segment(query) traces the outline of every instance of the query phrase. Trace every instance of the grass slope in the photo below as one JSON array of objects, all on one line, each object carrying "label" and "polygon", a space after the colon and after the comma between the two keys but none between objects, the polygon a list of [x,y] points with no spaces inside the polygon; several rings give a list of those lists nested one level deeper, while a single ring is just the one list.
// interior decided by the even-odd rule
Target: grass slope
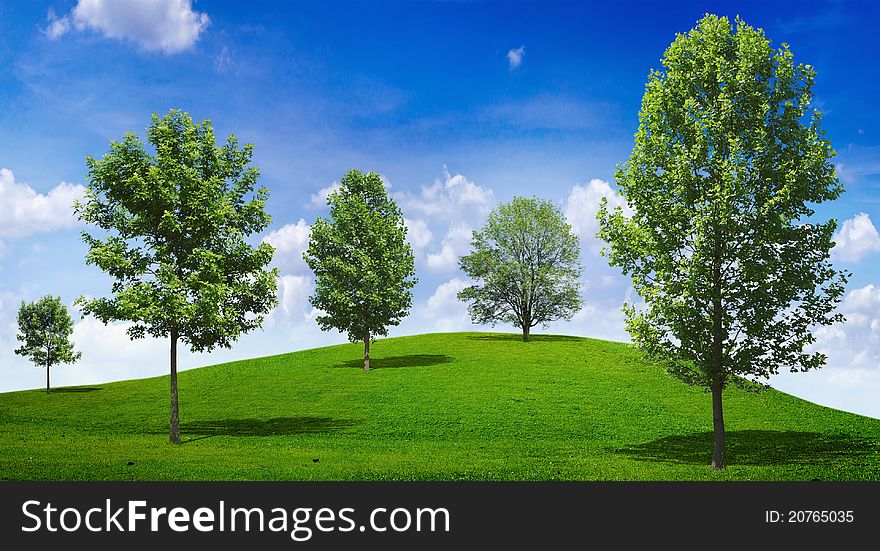
[{"label": "grass slope", "polygon": [[818,406],[776,391],[752,394],[731,389],[725,393],[729,468],[721,473],[711,472],[711,396],[673,380],[624,344],[562,336],[535,336],[533,342],[521,343],[517,335],[474,333],[424,335],[380,340],[372,348],[374,370],[361,371],[361,345],[341,345],[190,370],[179,374],[183,445],[167,444],[168,378],[164,377],[58,390],[50,396],[39,390],[0,394],[0,479],[231,480],[462,479],[552,480],[557,479],[646,480],[787,479],[880,479],[880,421]]}]

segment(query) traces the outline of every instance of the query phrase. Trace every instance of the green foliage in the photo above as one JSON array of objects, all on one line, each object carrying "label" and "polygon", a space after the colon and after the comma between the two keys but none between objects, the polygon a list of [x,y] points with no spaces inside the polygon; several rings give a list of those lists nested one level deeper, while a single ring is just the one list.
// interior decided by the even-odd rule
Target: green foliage
[{"label": "green foliage", "polygon": [[821,113],[810,109],[815,72],[809,65],[795,64],[787,45],[774,50],[762,31],[737,20],[734,27],[728,19],[707,15],[688,33],[678,35],[663,55],[663,71],[651,71],[639,115],[640,124],[629,161],[617,168],[616,181],[634,213],[629,219],[603,205],[598,214],[601,238],[609,244],[604,251],[612,265],[620,266],[644,301],[644,307],[626,306],[627,326],[634,342],[681,380],[694,385],[717,387],[767,378],[782,368],[804,371],[822,366],[826,359],[822,353],[809,351],[814,328],[843,320],[836,312],[848,274],[834,270],[829,260],[836,221],[815,221],[810,205],[836,199],[843,191],[830,161],[834,153],[820,126]]},{"label": "green foliage", "polygon": [[728,435],[729,465],[724,472],[707,468],[710,422],[704,413],[711,400],[701,389],[680,384],[626,344],[563,336],[536,335],[526,344],[516,334],[446,333],[382,339],[374,345],[371,377],[364,377],[353,359],[360,345],[346,344],[181,371],[181,391],[187,395],[188,415],[182,426],[183,446],[163,446],[166,415],[160,406],[167,394],[168,376],[56,390],[51,401],[35,390],[0,394],[0,479],[25,480],[454,480],[880,480],[880,421],[828,408],[772,390],[757,394],[730,388],[724,392],[726,406],[736,421]]},{"label": "green foliage", "polygon": [[579,241],[559,208],[550,201],[534,198],[515,197],[511,203],[501,203],[488,217],[481,231],[473,231],[472,252],[459,258],[460,268],[479,284],[469,286],[458,293],[458,299],[469,302],[468,309],[474,323],[510,323],[521,329],[527,341],[530,328],[558,319],[570,319],[582,306],[578,279],[582,271],[579,259]]},{"label": "green foliage", "polygon": [[388,327],[397,325],[408,313],[412,303],[412,287],[416,284],[413,253],[406,239],[406,229],[400,209],[385,190],[380,176],[373,172],[366,174],[353,169],[340,181],[340,188],[329,196],[330,219],[318,218],[312,227],[307,251],[302,255],[316,277],[316,291],[310,298],[311,304],[323,312],[316,319],[322,330],[336,329],[347,334],[350,342],[369,341],[372,335],[387,335]]},{"label": "green foliage", "polygon": [[67,309],[62,303],[60,298],[47,295],[34,302],[28,304],[22,303],[18,313],[18,322],[19,332],[16,336],[17,340],[22,342],[22,346],[13,351],[17,354],[29,358],[36,366],[48,368],[59,363],[73,363],[82,357],[82,353],[74,350],[74,343],[69,340],[73,330],[73,323]]},{"label": "green foliage", "polygon": [[246,238],[267,228],[270,219],[263,209],[269,192],[263,187],[254,191],[259,173],[250,163],[253,149],[249,144],[241,148],[233,135],[222,145],[217,147],[211,122],[194,123],[187,113],[173,110],[161,119],[154,114],[147,135],[156,155],[148,154],[142,141],[132,132],[120,142],[111,142],[111,150],[100,160],[88,156],[89,180],[85,201],[74,206],[80,219],[108,232],[101,238],[83,232],[83,239],[89,247],[85,262],[99,267],[115,279],[110,298],[80,299],[84,314],[91,314],[101,321],[124,320],[135,322],[127,332],[132,337],[177,335],[195,351],[207,351],[219,346],[228,347],[242,333],[259,327],[265,314],[277,303],[275,270],[265,270],[275,250],[266,243],[253,247]]}]

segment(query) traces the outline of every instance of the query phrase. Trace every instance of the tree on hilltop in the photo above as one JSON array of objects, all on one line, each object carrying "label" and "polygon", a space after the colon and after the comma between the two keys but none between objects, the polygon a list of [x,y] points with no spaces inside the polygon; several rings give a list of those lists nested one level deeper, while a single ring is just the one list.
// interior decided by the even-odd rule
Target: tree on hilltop
[{"label": "tree on hilltop", "polygon": [[462,290],[457,295],[460,300],[468,302],[468,310],[474,323],[480,324],[511,323],[522,330],[522,341],[530,341],[530,328],[559,319],[570,319],[582,306],[579,278],[581,273],[579,240],[559,208],[551,202],[542,199],[515,197],[511,203],[499,205],[488,217],[481,231],[473,231],[472,252],[459,258],[460,268],[477,283]]}]

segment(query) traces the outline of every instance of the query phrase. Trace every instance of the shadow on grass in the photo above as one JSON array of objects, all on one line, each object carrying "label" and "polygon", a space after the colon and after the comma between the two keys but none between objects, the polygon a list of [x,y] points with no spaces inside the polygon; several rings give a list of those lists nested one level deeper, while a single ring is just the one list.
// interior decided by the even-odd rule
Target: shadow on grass
[{"label": "shadow on grass", "polygon": [[341,430],[356,425],[359,421],[321,417],[304,416],[289,418],[284,417],[268,419],[232,419],[195,421],[181,424],[181,432],[184,436],[195,435],[200,437],[186,438],[187,442],[215,436],[246,436],[250,437],[285,436],[304,434],[325,434]]},{"label": "shadow on grass", "polygon": [[52,388],[51,391],[52,394],[61,393],[84,393],[103,390],[103,387],[62,387],[58,388]]},{"label": "shadow on grass", "polygon": [[[518,341],[522,342],[522,335],[513,333],[511,334],[496,334],[470,335],[466,337],[467,339],[481,341]],[[572,342],[584,340],[580,337],[571,336],[565,335],[552,335],[530,334],[530,342]]]},{"label": "shadow on grass", "polygon": [[[429,366],[452,362],[453,358],[446,355],[439,355],[418,354],[414,355],[395,356],[382,358],[370,358],[370,369],[399,368]],[[334,365],[335,368],[358,368],[363,369],[363,359],[359,358]]]},{"label": "shadow on grass", "polygon": [[[784,464],[831,464],[844,460],[877,454],[880,448],[877,442],[848,435],[831,435],[812,432],[748,430],[726,432],[725,460],[728,465],[766,466]],[[642,461],[662,462],[682,464],[710,464],[714,441],[712,431],[685,435],[669,436],[648,442],[610,451]]]}]

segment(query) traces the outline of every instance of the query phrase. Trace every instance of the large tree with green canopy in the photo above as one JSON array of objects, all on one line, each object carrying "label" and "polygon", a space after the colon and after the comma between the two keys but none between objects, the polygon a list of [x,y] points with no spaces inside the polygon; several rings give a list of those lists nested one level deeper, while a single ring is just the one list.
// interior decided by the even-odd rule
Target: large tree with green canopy
[{"label": "large tree with green canopy", "polygon": [[370,370],[370,342],[377,335],[387,335],[389,326],[395,326],[407,315],[412,304],[412,289],[416,282],[412,250],[406,239],[406,228],[401,210],[386,191],[381,177],[375,171],[365,174],[358,170],[352,170],[341,179],[339,189],[329,195],[330,219],[319,217],[312,227],[308,247],[303,258],[316,277],[316,290],[310,298],[311,304],[322,312],[315,318],[322,330],[336,329],[347,334],[350,342],[364,342],[364,371]]},{"label": "large tree with green canopy", "polygon": [[146,136],[155,153],[150,154],[136,134],[130,133],[120,142],[111,142],[110,150],[102,159],[87,157],[88,183],[85,200],[74,205],[80,219],[102,230],[97,236],[83,232],[83,239],[89,248],[85,262],[97,266],[114,278],[110,298],[81,298],[83,315],[90,314],[104,323],[116,320],[132,322],[127,332],[133,340],[149,335],[170,340],[170,441],[180,442],[180,431],[177,374],[177,343],[182,341],[194,351],[209,351],[217,347],[229,347],[241,334],[261,326],[263,316],[276,305],[276,270],[266,270],[275,250],[265,242],[253,247],[247,240],[267,227],[271,219],[263,209],[269,193],[265,187],[255,189],[260,171],[250,165],[253,149],[249,143],[241,148],[233,135],[221,146],[216,145],[211,121],[196,123],[184,112],[173,110],[163,117],[154,114]]},{"label": "large tree with green canopy", "polygon": [[740,21],[707,14],[690,32],[678,34],[663,56],[661,70],[651,70],[639,115],[640,122],[631,156],[616,172],[616,181],[633,214],[626,218],[620,208],[610,211],[605,202],[597,215],[607,258],[629,276],[644,305],[625,304],[627,328],[635,344],[684,382],[706,388],[712,394],[714,434],[713,469],[725,468],[722,392],[730,383],[755,390],[780,369],[805,371],[823,366],[826,356],[811,349],[814,328],[843,320],[835,306],[840,302],[848,274],[834,269],[829,261],[836,221],[816,218],[812,205],[836,199],[843,190],[830,160],[834,153],[820,126],[821,114],[811,107],[815,71],[810,65],[796,64],[786,43],[775,49],[763,32]]}]

